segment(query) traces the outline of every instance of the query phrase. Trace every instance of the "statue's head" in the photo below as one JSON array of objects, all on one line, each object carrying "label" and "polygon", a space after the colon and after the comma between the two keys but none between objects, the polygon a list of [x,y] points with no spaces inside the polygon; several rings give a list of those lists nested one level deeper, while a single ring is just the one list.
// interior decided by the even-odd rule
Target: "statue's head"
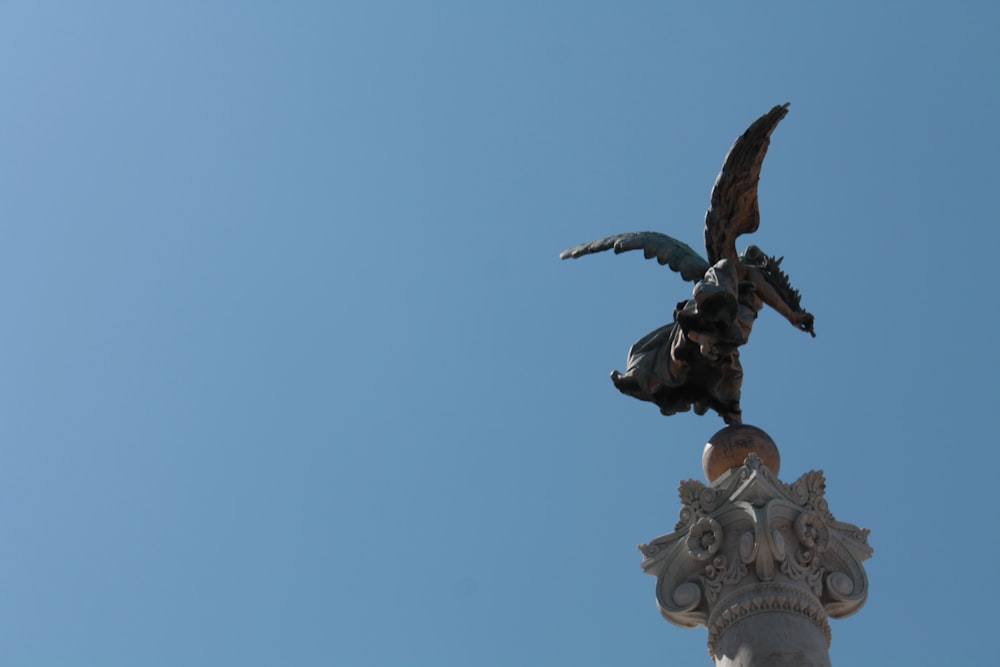
[{"label": "statue's head", "polygon": [[745,264],[759,267],[763,267],[769,257],[756,245],[749,245],[740,256],[740,260]]}]

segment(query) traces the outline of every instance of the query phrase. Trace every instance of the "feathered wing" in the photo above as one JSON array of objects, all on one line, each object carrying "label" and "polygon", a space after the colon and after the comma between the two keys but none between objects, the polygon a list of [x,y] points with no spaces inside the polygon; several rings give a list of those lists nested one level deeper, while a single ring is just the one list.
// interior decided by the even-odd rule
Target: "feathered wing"
[{"label": "feathered wing", "polygon": [[695,282],[701,279],[710,266],[708,262],[688,245],[662,233],[646,231],[619,234],[567,249],[560,254],[561,259],[577,258],[586,255],[613,249],[616,254],[632,250],[642,250],[645,258],[650,259],[655,257],[661,265],[667,265],[682,276],[685,280]]},{"label": "feathered wing", "polygon": [[709,263],[713,264],[724,258],[737,260],[736,240],[738,236],[756,231],[759,225],[759,214],[757,190],[761,169],[770,141],[770,135],[787,113],[788,103],[775,107],[754,122],[732,146],[725,160],[712,191],[711,205],[706,214],[705,240]]}]

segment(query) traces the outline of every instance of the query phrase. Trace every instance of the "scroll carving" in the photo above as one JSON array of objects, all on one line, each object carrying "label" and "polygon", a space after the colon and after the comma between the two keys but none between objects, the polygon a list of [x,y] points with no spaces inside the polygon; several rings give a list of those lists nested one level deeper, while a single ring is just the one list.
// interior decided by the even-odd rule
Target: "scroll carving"
[{"label": "scroll carving", "polygon": [[741,468],[730,470],[709,487],[693,479],[681,483],[679,491],[682,507],[675,531],[638,547],[643,555],[642,569],[658,579],[657,600],[662,615],[669,621],[683,627],[708,626],[710,647],[732,622],[744,615],[772,608],[801,614],[816,624],[830,638],[826,617],[840,618],[861,609],[867,597],[867,578],[861,563],[873,554],[867,540],[869,531],[835,520],[825,498],[825,479],[821,471],[807,472],[791,485],[779,481],[752,453]]}]

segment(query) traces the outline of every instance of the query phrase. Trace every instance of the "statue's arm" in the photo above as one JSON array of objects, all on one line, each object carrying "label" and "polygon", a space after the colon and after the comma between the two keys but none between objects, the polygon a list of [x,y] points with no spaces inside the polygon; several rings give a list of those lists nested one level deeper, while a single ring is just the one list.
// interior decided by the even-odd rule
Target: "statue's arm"
[{"label": "statue's arm", "polygon": [[800,330],[809,333],[815,338],[813,315],[805,311],[792,309],[785,301],[778,292],[766,279],[762,272],[753,267],[748,267],[746,278],[754,284],[757,294],[761,297],[762,301],[774,309],[794,326]]}]

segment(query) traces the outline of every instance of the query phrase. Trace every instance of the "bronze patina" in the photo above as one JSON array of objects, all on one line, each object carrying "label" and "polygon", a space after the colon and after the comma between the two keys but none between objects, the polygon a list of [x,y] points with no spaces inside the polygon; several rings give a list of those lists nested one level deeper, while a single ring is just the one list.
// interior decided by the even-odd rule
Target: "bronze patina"
[{"label": "bronze patina", "polygon": [[646,258],[655,258],[695,284],[692,298],[678,303],[672,322],[646,335],[631,347],[625,373],[614,371],[611,377],[616,387],[623,393],[656,404],[665,416],[692,409],[700,415],[712,408],[730,425],[742,424],[740,398],[743,374],[737,349],[746,343],[762,303],[771,306],[797,328],[814,336],[813,316],[800,307],[800,296],[779,266],[783,258],[770,257],[752,244],[741,255],[736,252],[736,237],[758,230],[759,216],[757,189],[761,168],[774,129],[787,113],[789,104],[778,105],[754,122],[730,149],[711,194],[711,205],[706,214],[705,233],[707,261],[689,246],[665,234],[647,231],[619,234],[568,249],[560,255],[563,260],[613,249],[615,253],[641,249]]}]

